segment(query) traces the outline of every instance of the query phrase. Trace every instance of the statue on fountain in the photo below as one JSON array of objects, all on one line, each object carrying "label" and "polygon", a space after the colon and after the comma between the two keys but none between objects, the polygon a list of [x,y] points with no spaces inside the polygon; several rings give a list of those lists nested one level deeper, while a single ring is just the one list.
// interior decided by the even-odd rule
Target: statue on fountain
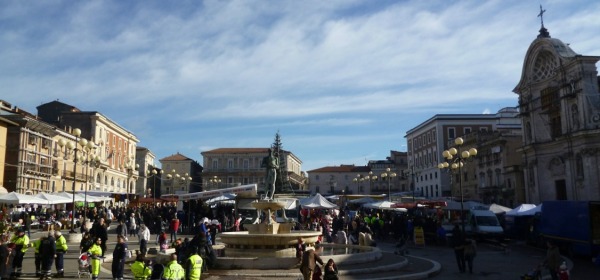
[{"label": "statue on fountain", "polygon": [[262,160],[261,167],[266,167],[265,190],[265,200],[273,200],[275,191],[275,185],[277,174],[279,167],[279,159],[278,155],[275,155],[273,150],[269,148],[269,155]]}]

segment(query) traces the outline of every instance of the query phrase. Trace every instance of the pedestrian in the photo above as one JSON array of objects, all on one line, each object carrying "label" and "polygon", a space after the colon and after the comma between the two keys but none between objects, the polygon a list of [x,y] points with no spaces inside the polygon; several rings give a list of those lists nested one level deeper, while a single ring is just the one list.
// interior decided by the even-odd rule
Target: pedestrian
[{"label": "pedestrian", "polygon": [[128,228],[129,236],[135,236],[137,232],[138,226],[137,228],[137,223],[135,215],[135,213],[131,213],[129,218],[128,221]]},{"label": "pedestrian", "polygon": [[466,271],[466,267],[464,251],[464,247],[465,239],[462,231],[459,227],[456,223],[452,231],[452,242],[456,260],[460,272],[463,273]]},{"label": "pedestrian", "polygon": [[107,225],[106,224],[104,218],[100,218],[98,222],[99,223],[94,224],[94,225],[91,232],[94,237],[94,238],[98,238],[102,240],[100,245],[102,250],[102,254],[101,257],[104,257],[104,253],[105,253],[107,248],[106,246],[106,242],[108,239]]},{"label": "pedestrian", "polygon": [[190,250],[190,256],[184,264],[185,275],[185,279],[188,280],[200,280],[201,278],[201,274],[203,265],[203,261],[202,257],[198,254],[198,248],[196,247],[191,247]]},{"label": "pedestrian", "polygon": [[[127,260],[128,247],[125,241],[125,236],[121,235],[117,235],[117,243],[113,252],[112,269],[112,275],[113,279],[119,279],[119,280],[123,279],[125,261]],[[122,221],[119,223],[123,223]]]},{"label": "pedestrian", "polygon": [[23,227],[24,225],[24,230],[26,231],[29,238],[31,237],[30,231],[31,227],[31,214],[27,211],[25,211],[24,214],[23,221],[24,219]]},{"label": "pedestrian", "polygon": [[558,280],[559,278],[558,274],[560,266],[562,261],[562,257],[560,255],[559,249],[553,241],[547,241],[547,247],[548,247],[545,259],[544,258],[543,264],[549,271],[550,277],[551,275],[552,280]]},{"label": "pedestrian", "polygon": [[100,270],[100,258],[102,258],[103,251],[102,248],[102,239],[100,238],[96,238],[96,243],[91,246],[87,252],[91,255],[91,268],[92,280],[97,280]]},{"label": "pedestrian", "polygon": [[57,230],[54,235],[56,246],[56,261],[55,265],[57,273],[56,272],[56,277],[64,277],[64,256],[67,252],[68,251],[68,247],[67,242],[65,238],[59,230]]},{"label": "pedestrian", "polygon": [[185,272],[183,268],[177,261],[177,255],[175,254],[171,254],[170,256],[170,260],[165,267],[164,271],[163,276],[164,279],[173,280],[183,280],[185,277]]},{"label": "pedestrian", "polygon": [[145,256],[147,253],[147,243],[150,238],[150,232],[148,228],[147,228],[145,224],[141,224],[140,227],[140,229],[138,233],[139,239],[140,249],[140,253]]},{"label": "pedestrian", "polygon": [[80,247],[79,245],[80,250],[79,253],[87,252],[90,247],[94,244],[94,241],[89,232],[85,231],[83,234],[82,240],[80,242]]},{"label": "pedestrian", "polygon": [[160,249],[161,252],[166,252],[166,251],[168,248],[167,236],[165,232],[163,230],[158,237],[158,242]]},{"label": "pedestrian", "polygon": [[476,244],[475,240],[471,239],[467,239],[464,246],[464,256],[466,265],[468,268],[470,274],[474,273],[473,272],[473,262],[477,252]]},{"label": "pedestrian", "polygon": [[171,242],[174,242],[176,239],[177,241],[177,233],[179,229],[180,225],[180,221],[176,215],[174,215],[170,222],[170,227],[169,227],[171,239]]},{"label": "pedestrian", "polygon": [[50,230],[47,237],[43,239],[40,246],[39,251],[41,258],[41,275],[46,277],[50,277],[52,269],[52,264],[54,260],[55,255],[57,252],[57,248],[55,239],[52,232]]},{"label": "pedestrian", "polygon": [[40,277],[42,274],[41,275],[42,268],[40,251],[40,247],[43,239],[47,238],[47,236],[43,236],[32,242],[31,241],[31,245],[34,249],[34,262],[36,274],[36,277]]},{"label": "pedestrian", "polygon": [[136,260],[134,262],[131,266],[131,270],[135,280],[145,280],[149,278],[152,273],[152,270],[150,266],[146,265],[146,262],[143,255],[141,254],[140,254],[136,256]]},{"label": "pedestrian", "polygon": [[338,269],[333,259],[329,259],[325,266],[324,267],[324,276],[323,280],[338,280]]},{"label": "pedestrian", "polygon": [[301,237],[298,237],[298,241],[295,248],[296,250],[296,257],[299,263],[300,261],[301,263],[303,254],[306,250],[306,245]]},{"label": "pedestrian", "polygon": [[127,237],[127,227],[123,221],[119,221],[116,230],[116,234],[122,236]]},{"label": "pedestrian", "polygon": [[4,235],[0,235],[0,279],[4,278],[6,273],[7,273],[7,265],[10,252],[5,240],[5,236]]},{"label": "pedestrian", "polygon": [[25,234],[24,230],[21,228],[19,228],[16,235],[11,239],[11,243],[15,243],[15,247],[14,251],[15,253],[12,264],[13,272],[11,273],[11,277],[16,278],[21,277],[22,269],[22,265],[24,256],[29,246],[29,238]]},{"label": "pedestrian", "polygon": [[302,262],[301,260],[300,270],[303,276],[304,280],[312,280],[313,278],[313,272],[315,272],[317,264],[323,265],[323,262],[319,255],[316,253],[313,247],[308,247],[302,256]]}]

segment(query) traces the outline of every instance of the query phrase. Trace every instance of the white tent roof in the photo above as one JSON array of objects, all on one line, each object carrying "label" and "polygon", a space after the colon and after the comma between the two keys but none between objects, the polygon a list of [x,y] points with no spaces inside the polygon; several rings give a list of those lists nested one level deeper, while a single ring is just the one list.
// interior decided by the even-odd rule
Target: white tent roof
[{"label": "white tent roof", "polygon": [[353,204],[364,204],[377,202],[379,201],[375,199],[370,197],[364,197],[356,199],[355,199],[348,201],[348,203]]},{"label": "white tent roof", "polygon": [[327,200],[321,195],[318,192],[315,196],[306,198],[300,200],[300,204],[302,208],[311,209],[331,209],[338,208],[338,206],[337,205],[332,203]]},{"label": "white tent roof", "polygon": [[540,204],[535,207],[525,211],[521,212],[521,216],[532,216],[542,211],[542,204]]},{"label": "white tent roof", "polygon": [[[72,193],[64,192],[58,192],[60,193],[56,193],[56,195],[68,198],[71,202],[72,204],[73,200],[73,195]],[[75,202],[82,202],[84,201],[84,197],[82,196],[78,196],[76,193],[75,195]]]},{"label": "white tent roof", "polygon": [[34,196],[36,197],[47,201],[46,204],[59,204],[70,203],[73,201],[65,197],[54,194],[44,193],[39,193]]},{"label": "white tent roof", "polygon": [[370,203],[364,204],[361,206],[365,208],[380,209],[389,209],[394,203],[391,202],[386,200],[387,201],[378,201]]},{"label": "white tent roof", "polygon": [[[524,212],[534,208],[537,206],[534,204],[523,204],[511,210],[506,212],[505,214],[509,216],[524,216]],[[530,214],[528,215],[532,215],[534,214]]]},{"label": "white tent roof", "polygon": [[489,210],[490,210],[496,214],[501,214],[509,211],[513,209],[497,204],[495,204],[495,203],[490,205]]},{"label": "white tent roof", "polygon": [[14,192],[11,192],[7,194],[0,195],[0,203],[13,204],[47,204],[48,202],[47,200],[41,199],[30,195],[22,194]]}]

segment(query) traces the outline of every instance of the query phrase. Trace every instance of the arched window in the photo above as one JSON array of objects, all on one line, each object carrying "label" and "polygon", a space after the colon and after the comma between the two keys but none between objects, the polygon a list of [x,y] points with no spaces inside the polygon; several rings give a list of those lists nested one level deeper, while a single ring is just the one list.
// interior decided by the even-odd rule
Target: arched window
[{"label": "arched window", "polygon": [[114,178],[111,178],[111,184],[110,185],[114,187],[115,185],[115,183]]}]

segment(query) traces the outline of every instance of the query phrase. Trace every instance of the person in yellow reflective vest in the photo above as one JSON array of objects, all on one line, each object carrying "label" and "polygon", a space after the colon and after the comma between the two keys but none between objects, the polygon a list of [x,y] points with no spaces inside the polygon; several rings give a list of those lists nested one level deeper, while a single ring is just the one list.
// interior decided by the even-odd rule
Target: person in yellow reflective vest
[{"label": "person in yellow reflective vest", "polygon": [[201,279],[201,275],[203,263],[203,261],[202,257],[198,255],[198,249],[196,246],[192,246],[194,247],[191,247],[191,255],[185,263],[184,263],[186,280],[199,280]]},{"label": "person in yellow reflective vest", "polygon": [[100,259],[102,255],[102,249],[101,247],[102,243],[102,239],[97,237],[96,242],[96,243],[91,246],[88,250],[88,252],[91,256],[91,267],[92,279],[94,280],[98,279],[98,277],[100,270]]},{"label": "person in yellow reflective vest", "polygon": [[11,274],[11,277],[21,277],[23,258],[26,252],[29,247],[29,238],[25,233],[23,229],[18,229],[17,234],[11,239],[11,243],[15,243],[15,248],[14,250],[15,254],[12,265],[13,271]]},{"label": "person in yellow reflective vest", "polygon": [[152,272],[151,268],[147,266],[145,262],[144,261],[144,257],[142,254],[138,254],[135,261],[131,266],[131,270],[133,274],[134,278],[134,280],[144,280],[148,279]]},{"label": "person in yellow reflective vest", "polygon": [[57,272],[57,277],[64,277],[64,254],[66,254],[68,249],[68,246],[65,238],[60,231],[57,230],[55,233],[56,245],[56,250],[55,265]]},{"label": "person in yellow reflective vest", "polygon": [[36,273],[36,277],[40,277],[41,275],[41,257],[39,253],[40,246],[42,241],[42,239],[46,238],[46,236],[43,236],[36,240],[32,242],[31,241],[30,247],[31,245],[34,249],[35,254],[34,257],[34,261]]},{"label": "person in yellow reflective vest", "polygon": [[170,280],[183,280],[185,277],[185,273],[183,267],[179,264],[177,262],[177,255],[174,253],[170,255],[170,261],[165,267],[165,269],[163,275],[163,279]]}]

